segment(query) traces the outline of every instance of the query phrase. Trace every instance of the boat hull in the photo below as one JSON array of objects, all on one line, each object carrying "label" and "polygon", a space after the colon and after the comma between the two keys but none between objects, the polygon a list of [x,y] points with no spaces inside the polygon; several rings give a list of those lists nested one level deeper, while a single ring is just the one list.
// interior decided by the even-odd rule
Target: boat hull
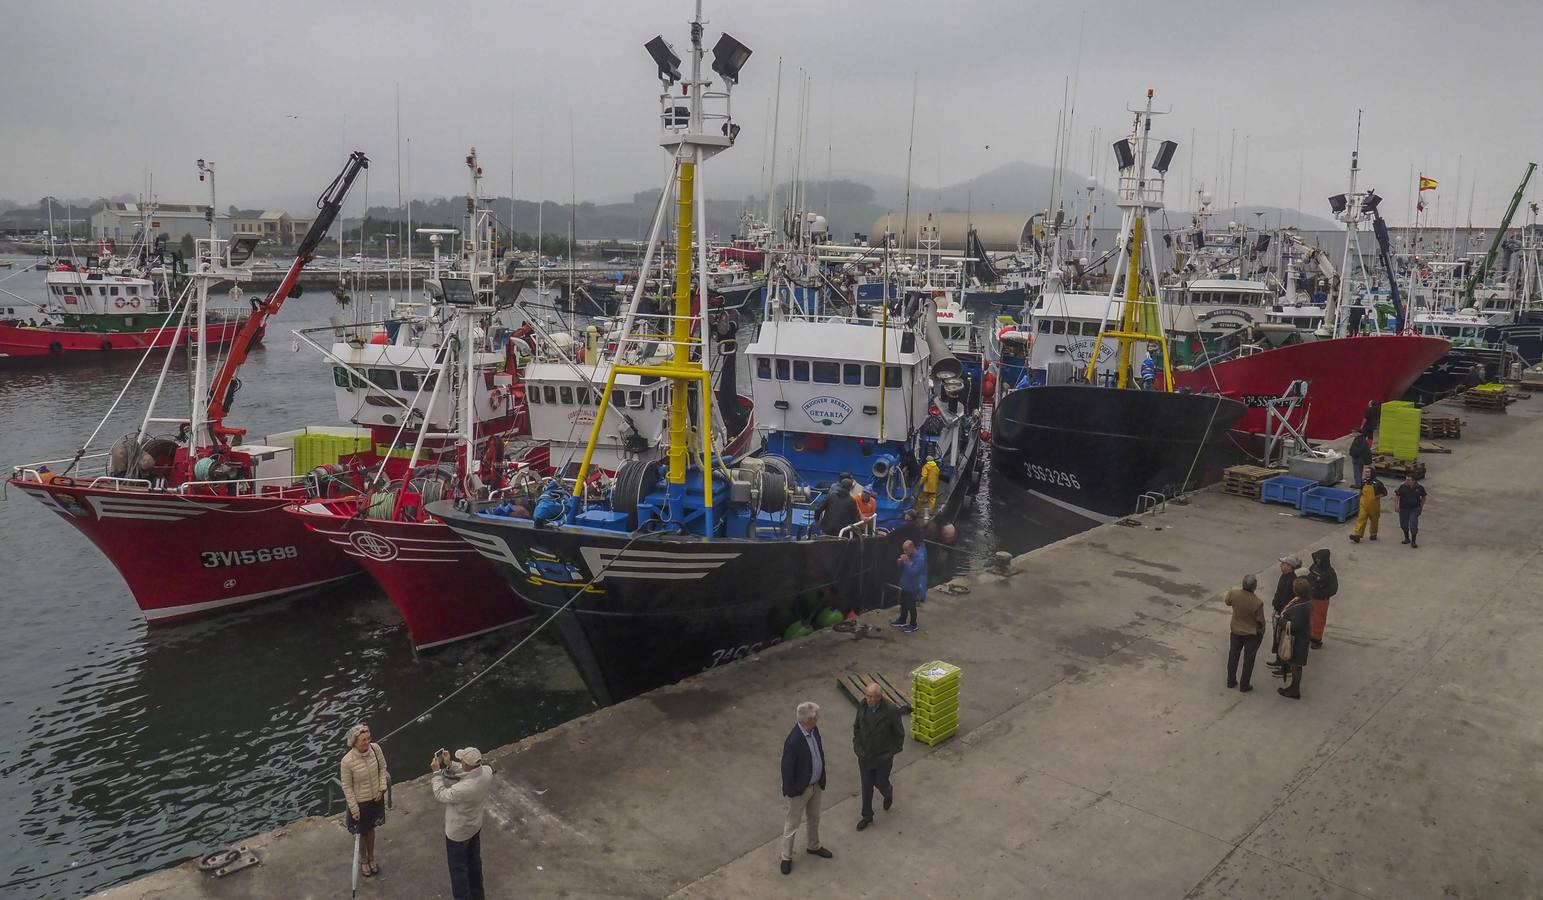
[{"label": "boat hull", "polygon": [[1216,392],[1247,404],[1249,410],[1234,426],[1236,431],[1256,435],[1266,433],[1266,403],[1283,395],[1295,380],[1308,381],[1305,437],[1316,440],[1334,440],[1359,428],[1368,403],[1400,399],[1420,375],[1447,352],[1450,343],[1442,339],[1415,335],[1378,335],[1302,342],[1228,360],[1174,376],[1178,386],[1192,390]]},{"label": "boat hull", "polygon": [[8,483],[52,509],[94,543],[120,573],[149,623],[164,624],[215,614],[316,587],[358,574],[360,568],[325,539],[282,511],[296,496],[274,493],[258,496],[190,495],[159,491],[114,489],[73,483],[62,477],[44,483],[14,477]]},{"label": "boat hull", "polygon": [[[804,540],[729,540],[658,534],[634,535],[595,529],[535,528],[529,520],[482,516],[443,506],[430,509],[495,565],[541,617],[552,615],[561,640],[597,701],[608,705],[753,654],[781,641],[790,626],[828,608],[844,613],[895,604],[901,536],[893,533],[853,538],[821,537]],[[973,460],[969,460],[939,495],[938,519],[952,520],[974,483]]]},{"label": "boat hull", "polygon": [[1036,495],[1101,522],[1132,513],[1143,494],[1159,493],[1169,497],[1201,485],[1216,465],[1213,447],[1247,410],[1241,402],[1212,395],[1117,389],[1072,384],[1023,388],[1004,395],[994,406],[991,433],[993,468]]},{"label": "boat hull", "polygon": [[532,613],[528,604],[492,564],[438,520],[419,522],[374,520],[352,517],[357,501],[316,501],[292,506],[285,510],[313,532],[323,536],[340,552],[348,556],[380,586],[401,615],[415,648],[423,651],[480,635],[530,619]]},{"label": "boat hull", "polygon": [[[64,357],[99,356],[119,352],[143,353],[146,349],[185,345],[191,341],[197,329],[177,328],[101,332],[56,328],[36,328],[0,323],[0,361],[44,360]],[[228,345],[234,340],[242,324],[237,320],[207,324],[205,328],[208,345],[212,347]]]}]

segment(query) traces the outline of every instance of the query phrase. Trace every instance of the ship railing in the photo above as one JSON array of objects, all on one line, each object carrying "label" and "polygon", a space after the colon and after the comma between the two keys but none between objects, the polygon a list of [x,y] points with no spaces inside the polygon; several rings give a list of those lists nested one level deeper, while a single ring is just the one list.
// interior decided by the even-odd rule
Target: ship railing
[{"label": "ship railing", "polygon": [[838,533],[838,538],[849,539],[864,536],[873,536],[876,532],[876,515],[863,517],[858,521],[842,528]]},{"label": "ship railing", "polygon": [[86,487],[93,488],[103,487],[114,490],[121,490],[128,488],[151,490],[153,486],[151,481],[147,479],[122,477],[118,476],[102,475],[91,480]]},{"label": "ship railing", "polygon": [[248,490],[236,492],[248,495],[260,494],[261,490],[253,490],[260,487],[262,482],[275,484],[282,489],[299,484],[300,480],[293,476],[244,477],[224,480],[206,480],[182,482],[172,489],[172,493],[185,494],[196,493],[207,494],[216,492],[202,489],[239,487],[245,486]]},{"label": "ship railing", "polygon": [[65,473],[55,467],[68,467],[72,464],[76,464],[76,472],[80,469],[78,463],[88,460],[102,460],[102,471],[105,475],[105,461],[109,455],[109,451],[100,452],[56,459],[45,460],[13,466],[12,475],[19,480],[26,481],[42,482],[44,475],[61,475]]},{"label": "ship railing", "polygon": [[1138,516],[1148,512],[1166,512],[1167,495],[1161,492],[1151,491],[1142,494],[1138,497],[1133,515]]}]

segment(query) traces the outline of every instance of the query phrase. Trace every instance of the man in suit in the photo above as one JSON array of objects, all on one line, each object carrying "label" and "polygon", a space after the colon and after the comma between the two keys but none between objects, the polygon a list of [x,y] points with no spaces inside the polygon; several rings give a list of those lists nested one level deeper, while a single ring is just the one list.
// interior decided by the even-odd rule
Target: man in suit
[{"label": "man in suit", "polygon": [[797,722],[785,740],[781,760],[782,790],[788,804],[782,846],[780,870],[786,876],[792,869],[792,852],[798,827],[806,815],[808,820],[807,853],[827,859],[833,858],[833,853],[821,845],[818,832],[822,795],[826,785],[825,758],[820,734],[817,725],[819,706],[810,700],[799,704],[796,710]]}]

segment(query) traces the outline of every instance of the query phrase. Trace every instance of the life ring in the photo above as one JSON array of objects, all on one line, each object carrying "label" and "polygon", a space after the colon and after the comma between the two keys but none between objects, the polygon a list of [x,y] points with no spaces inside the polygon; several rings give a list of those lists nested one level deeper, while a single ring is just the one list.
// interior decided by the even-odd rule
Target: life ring
[{"label": "life ring", "polygon": [[500,409],[504,401],[504,393],[502,389],[495,388],[489,395],[489,402],[492,409],[496,410]]},{"label": "life ring", "polygon": [[105,352],[109,352],[113,350],[113,346],[110,340],[103,340],[100,346],[100,349]]},{"label": "life ring", "polygon": [[125,298],[121,297],[114,298],[114,305],[118,308],[123,309],[127,304]]},{"label": "life ring", "polygon": [[64,475],[56,475],[47,482],[51,485],[66,487],[73,487],[77,484],[72,477]]}]

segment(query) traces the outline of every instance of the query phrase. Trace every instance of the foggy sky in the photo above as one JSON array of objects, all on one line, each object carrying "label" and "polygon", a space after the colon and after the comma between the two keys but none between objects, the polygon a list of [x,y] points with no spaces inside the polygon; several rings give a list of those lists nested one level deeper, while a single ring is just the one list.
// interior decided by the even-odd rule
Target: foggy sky
[{"label": "foggy sky", "polygon": [[[1363,186],[1380,190],[1391,222],[1408,220],[1410,169],[1438,178],[1441,221],[1472,221],[1497,222],[1528,160],[1543,157],[1537,54],[1543,3],[1122,2],[1078,4],[971,0],[942,4],[902,0],[708,2],[706,44],[725,29],[755,51],[734,94],[740,141],[705,172],[710,195],[737,199],[764,182],[778,56],[784,62],[778,180],[793,172],[800,80],[812,79],[806,168],[822,179],[832,158],[836,174],[905,176],[913,72],[918,82],[913,179],[920,186],[960,182],[1014,159],[1050,165],[1067,80],[1076,90],[1069,169],[1110,180],[1108,143],[1130,126],[1126,108],[1153,87],[1163,109],[1153,134],[1182,144],[1169,178],[1169,205],[1187,209],[1200,182],[1224,203],[1294,206],[1325,216],[1324,196],[1343,191],[1360,108]],[[216,161],[220,206],[303,208],[335,176],[349,149],[370,154],[369,204],[395,204],[398,189],[397,90],[414,197],[465,192],[463,155],[474,144],[482,154],[490,196],[514,192],[524,198],[616,200],[662,182],[665,156],[656,145],[657,82],[641,44],[660,32],[685,56],[689,0],[460,3],[283,2],[243,3],[8,3],[1,41],[0,196],[31,204],[40,197],[139,193],[149,172],[162,202],[207,202],[193,165],[201,157]],[[367,202],[361,183],[346,206],[352,215]],[[1539,177],[1528,198],[1543,196]]]}]

